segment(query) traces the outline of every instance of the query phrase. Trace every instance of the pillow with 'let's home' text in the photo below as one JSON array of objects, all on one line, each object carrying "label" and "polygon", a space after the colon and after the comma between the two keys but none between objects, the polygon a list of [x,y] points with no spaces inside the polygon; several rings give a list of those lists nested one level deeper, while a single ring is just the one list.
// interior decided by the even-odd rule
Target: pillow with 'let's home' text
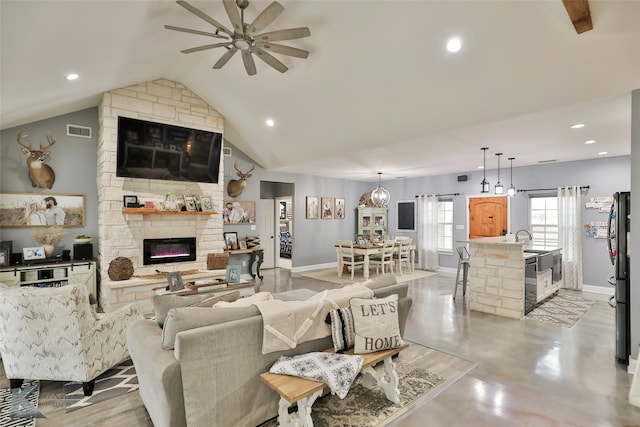
[{"label": "pillow with 'let's home' text", "polygon": [[351,298],[350,302],[350,306],[353,318],[355,333],[354,353],[358,354],[375,352],[387,349],[401,347],[404,343],[400,335],[400,331],[398,317],[398,294],[393,294],[385,298],[373,299]]}]

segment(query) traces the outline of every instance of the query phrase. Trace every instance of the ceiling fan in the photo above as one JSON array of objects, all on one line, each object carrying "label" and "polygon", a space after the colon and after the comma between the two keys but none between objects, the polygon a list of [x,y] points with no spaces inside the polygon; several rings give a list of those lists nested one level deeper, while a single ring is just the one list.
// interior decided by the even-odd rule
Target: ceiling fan
[{"label": "ceiling fan", "polygon": [[284,11],[284,7],[275,0],[268,6],[249,24],[244,22],[244,11],[249,5],[249,0],[222,0],[224,6],[234,30],[228,28],[186,1],[180,0],[177,3],[197,16],[215,27],[214,33],[173,26],[165,25],[166,29],[222,39],[226,41],[181,50],[182,53],[192,53],[221,47],[228,49],[211,68],[220,69],[232,58],[237,51],[241,52],[244,65],[248,75],[256,75],[256,68],[253,55],[257,56],[269,65],[282,73],[287,71],[288,67],[268,52],[302,58],[308,58],[309,52],[305,50],[272,42],[284,41],[302,38],[310,36],[310,30],[306,27],[286,29],[259,33],[269,25]]}]

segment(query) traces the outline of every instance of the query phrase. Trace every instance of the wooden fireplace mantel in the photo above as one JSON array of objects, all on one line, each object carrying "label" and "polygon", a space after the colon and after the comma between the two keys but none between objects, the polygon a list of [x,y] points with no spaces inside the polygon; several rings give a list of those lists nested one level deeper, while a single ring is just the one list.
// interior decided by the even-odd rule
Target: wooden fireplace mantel
[{"label": "wooden fireplace mantel", "polygon": [[213,215],[218,214],[218,212],[212,211],[166,211],[160,210],[153,208],[123,208],[122,213],[128,215],[134,214],[143,215]]}]

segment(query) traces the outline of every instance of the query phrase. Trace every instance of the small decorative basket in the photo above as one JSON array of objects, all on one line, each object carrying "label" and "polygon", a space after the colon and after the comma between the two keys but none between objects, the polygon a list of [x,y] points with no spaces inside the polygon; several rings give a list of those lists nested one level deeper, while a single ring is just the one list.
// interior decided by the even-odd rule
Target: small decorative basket
[{"label": "small decorative basket", "polygon": [[129,258],[123,257],[118,257],[110,262],[108,270],[108,275],[111,280],[116,281],[126,280],[132,277],[134,270],[133,263]]},{"label": "small decorative basket", "polygon": [[257,236],[246,236],[247,249],[250,249],[255,248],[260,246],[260,238]]},{"label": "small decorative basket", "polygon": [[229,253],[208,253],[207,256],[207,269],[209,270],[226,269],[229,263]]}]

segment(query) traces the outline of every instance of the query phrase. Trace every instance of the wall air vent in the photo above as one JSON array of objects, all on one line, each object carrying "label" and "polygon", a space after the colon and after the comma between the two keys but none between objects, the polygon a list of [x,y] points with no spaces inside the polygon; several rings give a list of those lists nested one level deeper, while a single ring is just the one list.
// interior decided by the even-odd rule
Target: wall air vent
[{"label": "wall air vent", "polygon": [[85,138],[91,138],[92,136],[92,131],[91,127],[81,126],[77,125],[67,124],[67,135],[69,136],[73,136]]}]

